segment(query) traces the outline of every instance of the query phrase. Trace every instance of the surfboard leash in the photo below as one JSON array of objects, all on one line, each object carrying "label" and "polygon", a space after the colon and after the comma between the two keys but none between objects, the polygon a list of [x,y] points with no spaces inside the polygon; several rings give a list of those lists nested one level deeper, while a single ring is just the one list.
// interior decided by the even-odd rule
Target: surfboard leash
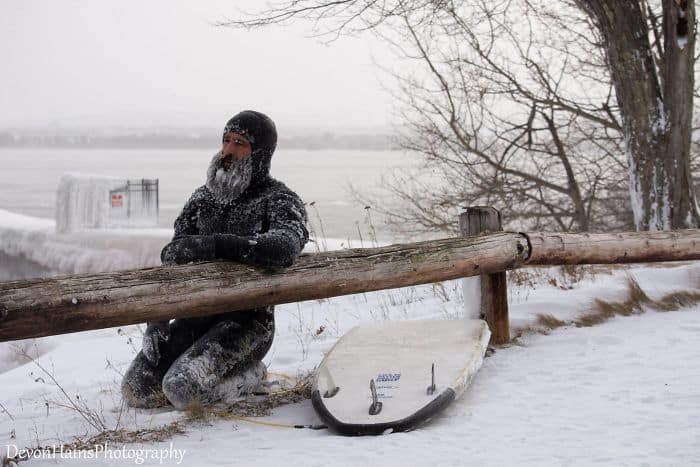
[{"label": "surfboard leash", "polygon": [[[329,428],[324,424],[284,424],[268,422],[252,419],[252,418],[228,414],[227,418],[236,420],[256,425],[277,428],[307,429],[316,430],[321,430]],[[283,373],[269,372],[268,375],[272,375],[285,380],[289,383],[293,383],[291,387],[284,388],[280,390],[272,392],[264,392],[254,393],[254,395],[263,396],[277,395],[294,392],[297,390],[298,380],[295,378]]]},{"label": "surfboard leash", "polygon": [[309,424],[305,425],[301,424],[282,424],[269,422],[265,422],[256,420],[250,418],[231,415],[229,418],[236,420],[245,422],[257,425],[278,428],[308,429],[315,430],[320,430],[327,429],[329,426],[322,424]]}]

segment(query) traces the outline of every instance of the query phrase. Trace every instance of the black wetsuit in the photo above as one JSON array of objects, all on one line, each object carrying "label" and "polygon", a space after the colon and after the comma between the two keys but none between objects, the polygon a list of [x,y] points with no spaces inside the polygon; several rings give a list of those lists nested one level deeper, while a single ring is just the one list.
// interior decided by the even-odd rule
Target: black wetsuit
[{"label": "black wetsuit", "polygon": [[[269,176],[270,160],[276,145],[276,130],[271,120],[259,112],[245,111],[231,118],[223,133],[234,131],[248,136],[252,146],[252,176],[246,189],[232,201],[217,199],[207,185],[197,188],[176,220],[174,240],[163,249],[161,256],[164,265],[221,259],[231,260],[262,267],[276,269],[290,266],[300,253],[308,239],[306,210],[300,198],[282,183]],[[198,318],[177,319],[164,324],[168,338],[157,343],[157,363],[145,355],[143,350],[138,354],[125,375],[121,386],[127,404],[138,407],[154,407],[169,402],[178,408],[184,408],[192,402],[213,403],[229,395],[236,397],[252,379],[260,378],[261,360],[270,348],[274,335],[274,308],[270,306],[242,311],[229,312]],[[212,159],[212,164],[218,163],[220,152]]]}]

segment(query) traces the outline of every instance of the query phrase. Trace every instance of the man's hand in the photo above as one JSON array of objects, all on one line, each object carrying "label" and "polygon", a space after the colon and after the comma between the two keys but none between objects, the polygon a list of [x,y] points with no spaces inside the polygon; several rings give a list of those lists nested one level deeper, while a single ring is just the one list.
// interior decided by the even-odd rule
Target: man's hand
[{"label": "man's hand", "polygon": [[212,236],[197,235],[193,236],[188,236],[174,240],[165,246],[161,253],[161,260],[163,265],[184,264],[193,262],[208,261],[215,259],[216,255],[215,242]]},{"label": "man's hand", "polygon": [[147,328],[143,337],[142,348],[142,352],[146,359],[154,365],[157,365],[161,357],[160,350],[160,344],[169,340],[170,336],[169,321],[162,321],[160,322],[147,323]]}]

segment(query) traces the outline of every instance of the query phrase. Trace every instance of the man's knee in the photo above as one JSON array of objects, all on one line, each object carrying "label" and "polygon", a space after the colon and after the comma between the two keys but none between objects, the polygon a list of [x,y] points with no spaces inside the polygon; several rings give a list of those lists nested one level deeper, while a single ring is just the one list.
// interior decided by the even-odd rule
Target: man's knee
[{"label": "man's knee", "polygon": [[[274,333],[274,324],[251,322],[244,326],[233,320],[225,320],[217,323],[203,336],[194,343],[189,349],[179,356],[165,374],[162,381],[162,389],[165,396],[174,407],[183,410],[193,403],[208,405],[218,402],[227,394],[222,394],[221,383],[231,377],[239,375],[261,360],[270,347]],[[249,387],[247,380],[243,387]]]},{"label": "man's knee", "polygon": [[[202,378],[196,375],[185,365],[180,365],[174,364],[162,379],[162,391],[169,402],[176,408],[180,410],[184,410],[193,403],[198,402],[204,404],[210,403],[207,390],[202,384]],[[214,375],[209,376],[214,378]]]},{"label": "man's knee", "polygon": [[162,382],[163,370],[152,365],[140,351],[124,375],[121,386],[122,396],[127,405],[138,408],[150,408],[161,407],[169,403],[165,396],[162,389]]},{"label": "man's knee", "polygon": [[178,409],[183,410],[194,404],[210,405],[220,402],[228,403],[257,390],[267,377],[266,367],[260,360],[251,364],[240,372],[226,377],[212,373],[196,374],[191,366],[183,365],[174,365],[166,374],[163,379],[162,388],[165,395],[172,405]]}]

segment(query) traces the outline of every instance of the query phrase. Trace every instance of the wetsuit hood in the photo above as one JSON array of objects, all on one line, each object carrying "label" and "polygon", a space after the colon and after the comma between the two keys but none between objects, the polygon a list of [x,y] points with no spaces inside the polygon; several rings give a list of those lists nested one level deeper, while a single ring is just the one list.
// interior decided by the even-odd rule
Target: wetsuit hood
[{"label": "wetsuit hood", "polygon": [[277,142],[277,133],[275,124],[268,116],[260,112],[249,110],[244,110],[231,118],[226,124],[223,133],[235,132],[246,136],[250,141],[252,148],[253,171],[251,181],[251,185],[255,185],[260,183],[269,177],[271,162],[271,157],[275,150]]}]

